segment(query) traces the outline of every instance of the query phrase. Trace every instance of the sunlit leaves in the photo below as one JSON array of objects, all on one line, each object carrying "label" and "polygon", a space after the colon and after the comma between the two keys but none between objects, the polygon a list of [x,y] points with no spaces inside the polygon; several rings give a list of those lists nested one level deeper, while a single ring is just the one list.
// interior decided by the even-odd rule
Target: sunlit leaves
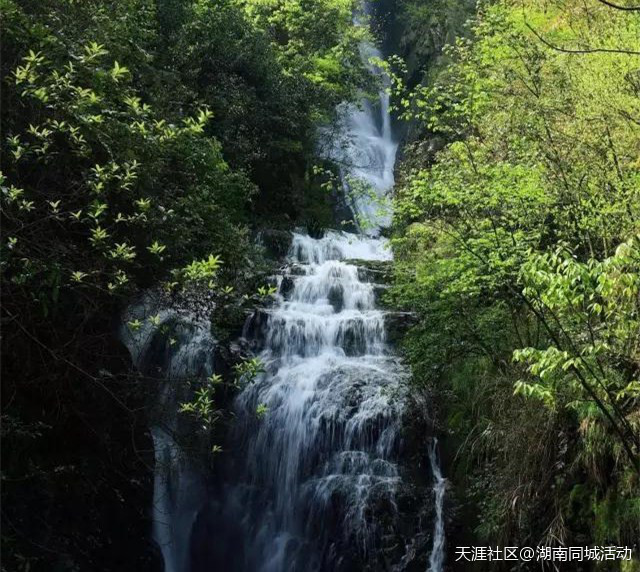
[{"label": "sunlit leaves", "polygon": [[264,369],[262,361],[258,358],[250,358],[239,363],[234,366],[234,371],[237,383],[242,384],[247,384],[253,382],[259,374],[263,373]]},{"label": "sunlit leaves", "polygon": [[119,64],[117,60],[115,60],[112,68],[110,74],[114,81],[117,82],[121,79],[127,76],[129,72],[128,68]]},{"label": "sunlit leaves", "polygon": [[40,64],[44,63],[45,59],[41,52],[36,53],[30,49],[28,55],[24,57],[24,64],[17,67],[14,73],[16,84],[19,85],[26,83],[32,85],[38,80],[39,76],[37,69]]},{"label": "sunlit leaves", "polygon": [[99,226],[97,226],[91,230],[90,242],[95,246],[97,246],[104,243],[107,238],[108,238],[109,234],[107,231]]},{"label": "sunlit leaves", "polygon": [[12,185],[12,186],[8,188],[4,187],[2,188],[3,192],[6,196],[7,202],[16,202],[24,194],[24,190],[16,187]]},{"label": "sunlit leaves", "polygon": [[166,246],[161,244],[157,241],[154,241],[151,245],[147,247],[147,250],[151,253],[156,255],[160,255],[166,250]]},{"label": "sunlit leaves", "polygon": [[194,400],[182,403],[179,408],[179,412],[189,414],[195,417],[202,425],[203,429],[210,429],[216,421],[220,418],[221,412],[215,407],[213,394],[210,388],[206,387],[201,387],[195,391]]},{"label": "sunlit leaves", "polygon": [[[7,182],[2,185],[3,201],[9,206],[13,233],[18,238],[24,228],[35,236],[48,236],[44,241],[54,254],[47,257],[30,249],[41,239],[18,241],[12,247],[16,266],[21,258],[30,261],[29,273],[20,268],[21,283],[34,279],[50,265],[66,265],[70,279],[62,288],[93,287],[99,292],[120,295],[128,293],[143,263],[146,273],[170,275],[169,260],[180,265],[193,256],[185,253],[183,245],[213,219],[222,220],[226,217],[215,203],[212,190],[225,187],[226,194],[238,192],[244,197],[249,185],[243,177],[232,173],[222,158],[219,145],[204,133],[204,126],[212,119],[213,113],[203,105],[192,117],[186,113],[178,124],[157,116],[132,87],[133,76],[128,67],[111,58],[106,45],[92,41],[84,44],[79,53],[69,54],[70,62],[48,59],[43,53],[29,52],[16,69],[15,76],[19,97],[36,101],[34,110],[20,132],[10,133],[3,142],[8,157]],[[217,256],[189,264],[180,277],[180,283],[203,282],[211,287],[220,262]],[[173,173],[162,175],[170,163],[183,165],[188,177],[177,194],[165,189],[174,182]],[[182,216],[192,217],[187,229],[180,231],[166,225],[168,219],[176,219],[176,206]],[[69,245],[84,238],[89,249],[85,252]],[[199,240],[194,255],[203,255]],[[35,175],[22,184],[23,173]],[[141,260],[140,252],[151,255]],[[16,172],[18,162],[25,167]],[[181,252],[176,262],[175,249]],[[228,187],[224,180],[233,180]]]},{"label": "sunlit leaves", "polygon": [[121,269],[117,269],[113,274],[112,279],[107,284],[107,289],[109,293],[115,293],[120,289],[126,286],[129,282],[129,277],[125,271]]},{"label": "sunlit leaves", "polygon": [[108,52],[103,45],[100,45],[95,42],[90,42],[84,46],[84,54],[83,58],[86,62],[94,60],[99,58],[108,54]]},{"label": "sunlit leaves", "polygon": [[134,201],[134,203],[140,212],[144,212],[148,211],[151,207],[151,199],[147,198],[139,198]]},{"label": "sunlit leaves", "polygon": [[129,261],[133,260],[136,256],[135,248],[129,244],[123,243],[115,243],[114,247],[108,251],[109,256],[113,259],[118,260]]},{"label": "sunlit leaves", "polygon": [[72,281],[77,283],[81,283],[88,275],[87,273],[80,271],[73,271],[71,277]]},{"label": "sunlit leaves", "polygon": [[277,287],[275,286],[268,285],[266,286],[261,286],[259,287],[257,292],[260,297],[268,297],[274,295],[277,291]]},{"label": "sunlit leaves", "polygon": [[133,332],[140,330],[143,324],[142,323],[139,319],[135,319],[128,322],[127,325]]},{"label": "sunlit leaves", "polygon": [[222,263],[220,257],[215,255],[209,255],[207,258],[194,261],[188,265],[182,270],[182,274],[185,280],[190,281],[209,281],[214,278]]}]

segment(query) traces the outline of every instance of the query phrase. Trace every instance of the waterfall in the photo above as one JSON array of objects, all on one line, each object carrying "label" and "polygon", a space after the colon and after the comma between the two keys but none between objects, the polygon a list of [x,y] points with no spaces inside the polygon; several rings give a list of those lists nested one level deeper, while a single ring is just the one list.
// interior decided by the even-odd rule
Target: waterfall
[{"label": "waterfall", "polygon": [[[337,140],[332,142],[329,157],[341,165],[342,182],[351,203],[358,231],[376,237],[381,229],[391,224],[391,214],[389,194],[394,184],[394,169],[398,144],[394,139],[391,124],[389,86],[387,78],[375,64],[375,60],[382,60],[382,54],[378,48],[368,42],[363,42],[360,48],[362,58],[369,71],[382,86],[374,100],[364,96],[360,102],[341,105],[338,116],[343,129]],[[369,7],[365,4],[364,9],[366,13]]]},{"label": "waterfall", "polygon": [[[376,103],[364,98],[360,105],[346,105],[340,110],[345,130],[343,144],[334,147],[332,157],[342,164],[343,181],[348,190],[361,180],[373,193],[354,195],[352,205],[359,232],[355,234],[327,230],[321,238],[314,238],[301,231],[294,233],[285,266],[277,278],[278,291],[273,306],[256,311],[245,326],[245,336],[251,338],[265,371],[235,398],[234,429],[228,446],[236,460],[223,477],[221,491],[211,507],[210,548],[204,564],[196,572],[219,569],[234,572],[348,572],[366,570],[404,570],[417,561],[429,562],[431,572],[441,572],[444,559],[444,528],[442,514],[444,485],[434,448],[430,455],[436,498],[433,547],[427,543],[431,533],[422,530],[421,516],[403,523],[399,495],[403,482],[400,461],[407,372],[385,338],[385,312],[376,305],[376,294],[382,286],[374,283],[366,264],[392,260],[387,241],[379,236],[382,228],[390,224],[390,212],[380,212],[378,202],[393,188],[396,145],[392,135],[388,93],[382,88]],[[362,58],[380,57],[380,52],[369,43],[362,46]],[[421,500],[412,502],[418,513]]]},{"label": "waterfall", "polygon": [[[255,313],[250,328],[263,346],[259,356],[266,372],[237,397],[235,411],[237,420],[235,446],[241,449],[241,468],[225,492],[221,516],[225,526],[240,530],[239,560],[234,563],[217,561],[228,569],[262,572],[307,571],[333,571],[353,569],[347,557],[366,559],[384,532],[377,517],[396,520],[395,491],[400,478],[396,458],[400,436],[403,367],[385,343],[384,313],[375,306],[375,285],[366,279],[365,271],[346,260],[354,258],[372,261],[388,260],[390,256],[384,240],[331,231],[318,240],[295,232],[288,258],[288,270],[281,280],[275,306]],[[263,416],[256,415],[259,405],[267,410]]]},{"label": "waterfall", "polygon": [[[391,191],[397,145],[392,135],[388,93],[382,88],[376,102],[364,98],[360,105],[341,106],[345,144],[335,147],[331,157],[341,163],[344,186],[352,192],[360,180],[372,193],[354,193],[352,204],[359,234],[331,231],[316,239],[301,231],[294,233],[285,263],[278,276],[274,304],[256,310],[246,322],[243,336],[251,342],[264,370],[234,398],[231,430],[224,445],[225,457],[208,476],[197,470],[175,440],[181,434],[178,404],[189,396],[179,392],[174,380],[205,377],[213,372],[213,345],[209,325],[175,309],[158,311],[144,303],[131,309],[127,320],[157,313],[155,323],[168,326],[173,338],[171,347],[148,342],[147,322],[136,334],[122,333],[140,370],[161,369],[156,406],[162,410],[151,424],[156,458],[154,498],[154,537],[162,551],[166,572],[352,572],[366,570],[405,570],[429,562],[430,572],[441,572],[444,559],[443,501],[445,489],[433,441],[429,453],[436,506],[432,537],[428,496],[421,488],[405,483],[401,463],[403,418],[405,414],[407,370],[387,342],[385,322],[390,316],[375,303],[383,285],[375,283],[376,272],[369,267],[391,261],[391,250],[379,231],[390,224],[390,212],[380,212],[378,203]],[[381,54],[373,45],[363,44],[361,53],[366,62]]]},{"label": "waterfall", "polygon": [[428,572],[441,572],[444,561],[445,534],[444,525],[443,507],[446,485],[446,481],[442,475],[439,461],[437,448],[438,440],[434,437],[428,448],[428,455],[431,471],[434,481],[433,487],[435,506],[435,514],[433,538],[433,545],[429,561],[429,567]]},{"label": "waterfall", "polygon": [[[165,572],[185,572],[190,570],[190,545],[192,528],[200,509],[206,502],[206,487],[202,473],[194,464],[193,455],[186,454],[180,443],[192,428],[182,426],[178,410],[181,401],[189,399],[189,390],[185,383],[186,379],[206,377],[214,371],[214,349],[216,343],[210,332],[210,326],[206,320],[195,317],[190,310],[167,307],[167,303],[149,293],[138,303],[131,306],[125,314],[120,336],[127,347],[138,370],[150,378],[155,387],[151,393],[150,414],[150,431],[154,448],[155,465],[152,510],[153,537],[162,554]],[[129,325],[135,319],[141,324],[139,329],[131,329]]]}]

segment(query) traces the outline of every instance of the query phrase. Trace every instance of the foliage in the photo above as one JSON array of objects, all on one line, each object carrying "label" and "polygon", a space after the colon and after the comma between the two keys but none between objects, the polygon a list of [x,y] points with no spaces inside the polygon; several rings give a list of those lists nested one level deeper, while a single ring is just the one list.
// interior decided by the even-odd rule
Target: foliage
[{"label": "foliage", "polygon": [[[215,141],[202,134],[210,115],[204,110],[195,118],[187,117],[177,126],[158,118],[127,84],[128,69],[109,59],[105,48],[93,42],[61,67],[48,62],[43,54],[31,52],[15,70],[15,81],[24,113],[10,127],[6,139],[7,158],[3,187],[5,227],[8,238],[3,250],[3,269],[14,295],[20,290],[47,314],[61,294],[129,291],[130,282],[147,281],[165,276],[170,263],[179,264],[203,249],[200,240],[209,228],[221,236],[236,235],[235,245],[242,246],[242,233],[232,222],[242,220],[226,206],[223,193],[243,193],[246,201],[253,190],[249,182],[229,170]],[[202,278],[202,263],[195,262],[185,268],[186,278]],[[171,167],[177,159],[189,170],[182,175]],[[238,256],[237,252],[229,251],[230,260]],[[219,249],[230,242],[219,242]]]},{"label": "foliage", "polygon": [[[152,549],[133,539],[146,538],[148,525],[137,507],[148,506],[148,460],[136,449],[152,450],[145,424],[143,388],[114,332],[117,316],[140,290],[163,285],[167,297],[177,297],[184,288],[215,299],[231,322],[237,319],[264,274],[249,241],[250,227],[276,222],[289,226],[301,215],[314,182],[311,170],[318,120],[331,118],[337,100],[354,94],[362,85],[363,67],[354,48],[362,31],[351,23],[350,5],[319,0],[306,1],[304,10],[314,14],[313,21],[302,21],[276,3],[262,6],[258,13],[233,0],[85,0],[0,0],[3,17],[1,113],[2,117],[2,240],[0,246],[3,299],[3,479],[3,544],[11,546],[9,569],[118,569],[118,554],[128,554],[135,569],[154,569]],[[212,425],[221,407],[212,382],[198,385],[194,403],[184,406],[201,423]],[[285,47],[268,21],[273,17],[296,38]],[[259,373],[259,365],[251,362],[236,373],[247,380]],[[133,332],[148,324],[133,318],[128,325]],[[169,348],[180,341],[169,337]]]},{"label": "foliage", "polygon": [[288,74],[304,78],[309,81],[317,99],[315,113],[318,118],[326,115],[329,110],[326,104],[330,101],[332,107],[343,101],[350,100],[354,97],[354,91],[367,85],[369,81],[369,75],[361,64],[360,44],[369,34],[367,25],[353,26],[353,12],[361,8],[352,0],[244,0],[243,4],[250,19],[262,29],[268,30],[272,42],[276,48],[278,57]]},{"label": "foliage", "polygon": [[368,87],[366,79],[370,77],[361,61],[357,44],[365,29],[352,25],[351,4],[343,1],[313,0],[302,2],[235,2],[219,0],[186,2],[182,13],[183,25],[174,32],[176,48],[168,67],[174,71],[168,109],[178,95],[190,105],[205,100],[215,114],[210,130],[222,143],[230,165],[244,168],[261,189],[259,199],[253,203],[257,216],[268,217],[271,224],[292,224],[292,220],[305,218],[308,200],[314,193],[314,179],[311,169],[316,159],[318,124],[334,118],[337,102],[354,98],[362,88]]},{"label": "foliage", "polygon": [[420,81],[419,73],[428,73],[430,69],[444,65],[443,48],[465,33],[465,25],[468,19],[473,15],[475,3],[467,0],[456,2],[449,2],[445,0],[437,0],[427,3],[420,2],[416,0],[400,0],[397,5],[399,24],[402,32],[399,44],[399,48],[410,71],[411,79],[415,78]]},{"label": "foliage", "polygon": [[[482,3],[468,33],[445,48],[446,65],[408,92],[395,77],[396,104],[406,118],[418,122],[427,141],[445,141],[444,148],[435,154],[418,140],[409,153],[395,203],[395,284],[389,296],[396,305],[418,310],[420,320],[407,337],[405,346],[418,382],[440,385],[445,391],[450,423],[461,446],[459,477],[479,504],[481,526],[476,530],[484,539],[522,542],[531,536],[551,542],[615,541],[633,538],[639,531],[632,517],[640,494],[639,474],[640,436],[638,285],[638,223],[640,163],[638,59],[640,19],[602,4],[519,2]],[[583,481],[587,494],[571,497],[572,487]]]},{"label": "foliage", "polygon": [[[179,412],[191,415],[201,424],[204,430],[211,430],[214,426],[223,416],[223,410],[216,406],[215,392],[227,386],[231,386],[236,389],[254,381],[260,373],[264,372],[260,358],[244,358],[233,366],[234,376],[232,382],[226,382],[221,375],[214,373],[205,380],[199,383],[199,387],[195,389],[191,400],[181,403]],[[257,407],[256,415],[260,418],[266,414],[267,408],[262,404]]]},{"label": "foliage", "polygon": [[240,362],[234,366],[234,371],[237,384],[246,384],[251,383],[256,379],[258,375],[264,372],[263,365],[259,358],[251,358]]}]

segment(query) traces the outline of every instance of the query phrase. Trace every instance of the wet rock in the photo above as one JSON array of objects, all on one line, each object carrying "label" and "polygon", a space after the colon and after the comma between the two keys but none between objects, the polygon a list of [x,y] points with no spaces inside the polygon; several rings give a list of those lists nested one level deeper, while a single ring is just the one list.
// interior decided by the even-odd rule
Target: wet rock
[{"label": "wet rock", "polygon": [[292,264],[287,267],[288,274],[292,276],[301,276],[306,274],[305,269],[303,266],[296,264]]},{"label": "wet rock", "polygon": [[292,235],[289,231],[270,229],[261,231],[260,236],[260,240],[265,249],[268,256],[278,259],[284,258],[287,254],[292,241]]},{"label": "wet rock", "polygon": [[283,297],[287,298],[288,295],[292,290],[294,286],[294,281],[292,277],[285,275],[282,279],[280,286],[280,290],[279,292]]},{"label": "wet rock", "polygon": [[340,312],[344,306],[344,294],[342,286],[338,285],[331,288],[329,292],[328,297],[329,302],[333,307],[336,313]]},{"label": "wet rock", "polygon": [[355,265],[358,269],[358,275],[360,280],[370,282],[383,283],[387,283],[391,281],[392,261],[386,260],[365,260],[352,259],[344,262]]},{"label": "wet rock", "polygon": [[383,306],[383,296],[387,291],[389,287],[387,285],[374,283],[372,286],[374,295],[374,299],[377,306]]},{"label": "wet rock", "polygon": [[263,309],[257,308],[250,316],[247,320],[245,327],[245,335],[248,340],[252,340],[253,348],[254,351],[258,351],[265,336],[268,319],[268,314]]},{"label": "wet rock", "polygon": [[384,317],[387,336],[387,340],[393,344],[399,342],[410,327],[411,327],[417,323],[417,317],[415,313],[409,312],[386,312]]}]

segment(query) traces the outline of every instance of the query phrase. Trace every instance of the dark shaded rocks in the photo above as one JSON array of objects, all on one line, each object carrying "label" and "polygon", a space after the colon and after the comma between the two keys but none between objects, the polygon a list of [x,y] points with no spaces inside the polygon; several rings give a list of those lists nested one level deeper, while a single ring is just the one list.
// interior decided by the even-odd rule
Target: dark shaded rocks
[{"label": "dark shaded rocks", "polygon": [[338,313],[343,309],[344,305],[344,293],[342,285],[337,285],[330,288],[328,296],[328,300],[334,309],[335,312]]},{"label": "dark shaded rocks", "polygon": [[282,279],[280,286],[279,292],[283,297],[287,298],[291,291],[293,290],[294,284],[293,278],[291,276],[285,275]]},{"label": "dark shaded rocks", "polygon": [[269,229],[261,231],[259,237],[259,241],[264,246],[267,256],[277,259],[283,259],[287,254],[291,245],[292,237],[291,232],[284,230]]},{"label": "dark shaded rocks", "polygon": [[417,323],[417,317],[415,313],[411,312],[396,312],[388,311],[384,316],[387,339],[390,343],[395,344],[402,340],[403,337],[407,330]]},{"label": "dark shaded rocks", "polygon": [[384,284],[379,284],[376,283],[372,284],[375,302],[376,306],[380,307],[384,305],[384,296],[388,289],[388,286]]}]

